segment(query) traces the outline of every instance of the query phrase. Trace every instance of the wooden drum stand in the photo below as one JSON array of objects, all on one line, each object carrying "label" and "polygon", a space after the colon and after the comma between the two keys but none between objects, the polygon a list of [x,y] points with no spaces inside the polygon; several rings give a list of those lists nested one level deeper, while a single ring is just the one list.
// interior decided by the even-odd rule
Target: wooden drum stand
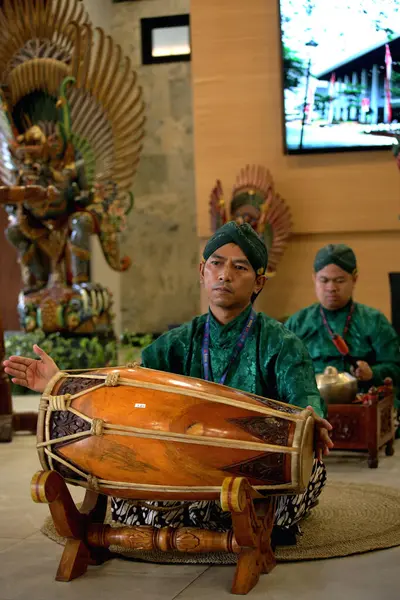
[{"label": "wooden drum stand", "polygon": [[238,554],[238,560],[232,587],[232,594],[247,594],[257,583],[261,574],[270,572],[276,564],[270,541],[274,521],[276,497],[260,495],[243,477],[228,477],[223,481],[220,498],[223,510],[231,512],[233,529],[222,533],[199,528],[185,527],[174,528],[170,527],[156,528],[149,526],[127,526],[116,528],[104,524],[107,505],[107,495],[87,490],[80,512],[77,508],[62,476],[55,471],[39,471],[33,476],[31,484],[31,494],[34,501],[40,503],[48,503],[55,527],[59,535],[68,538],[56,575],[56,580],[66,582],[78,577],[86,572],[88,565],[98,565],[113,557],[108,548],[113,545],[132,550],[144,550],[179,551],[189,553],[226,552]]}]

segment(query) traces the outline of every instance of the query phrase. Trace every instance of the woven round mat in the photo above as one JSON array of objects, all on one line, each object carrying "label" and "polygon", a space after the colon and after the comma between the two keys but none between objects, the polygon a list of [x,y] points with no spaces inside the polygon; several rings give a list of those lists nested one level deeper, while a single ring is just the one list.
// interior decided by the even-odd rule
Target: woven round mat
[{"label": "woven round mat", "polygon": [[[301,524],[303,535],[298,537],[297,546],[277,547],[275,556],[279,562],[286,562],[341,557],[400,545],[400,490],[385,487],[369,485],[357,485],[344,483],[330,482],[322,493],[319,504]],[[175,563],[232,564],[236,562],[236,555],[221,552],[195,555],[175,552],[147,551],[129,551],[113,546],[109,550],[125,557],[152,562],[167,563]],[[60,544],[65,544],[66,540],[58,535],[54,527],[51,517],[47,517],[41,530],[46,536]],[[108,511],[106,522],[110,523],[110,515]]]}]

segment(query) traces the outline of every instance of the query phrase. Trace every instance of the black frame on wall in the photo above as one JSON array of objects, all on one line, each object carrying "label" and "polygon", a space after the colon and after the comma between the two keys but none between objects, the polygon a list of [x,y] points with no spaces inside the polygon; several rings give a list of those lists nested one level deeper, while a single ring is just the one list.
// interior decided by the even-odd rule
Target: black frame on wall
[{"label": "black frame on wall", "polygon": [[189,28],[189,37],[190,35],[190,18],[189,14],[178,15],[150,18],[142,18],[141,23],[142,62],[144,65],[187,61],[191,61],[191,52],[187,54],[154,57],[152,54],[152,31],[155,29],[188,26]]},{"label": "black frame on wall", "polygon": [[390,288],[391,298],[391,320],[393,328],[394,328],[399,336],[400,338],[400,272],[390,272],[389,275]]}]

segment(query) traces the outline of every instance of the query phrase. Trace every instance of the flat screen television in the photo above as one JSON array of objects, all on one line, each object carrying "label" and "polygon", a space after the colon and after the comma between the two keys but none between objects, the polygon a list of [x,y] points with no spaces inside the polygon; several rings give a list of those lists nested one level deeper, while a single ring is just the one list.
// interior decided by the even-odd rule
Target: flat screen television
[{"label": "flat screen television", "polygon": [[292,154],[375,149],[389,149],[395,141],[394,135],[400,132],[400,0],[279,0],[280,10],[283,102],[284,106],[284,140],[286,153]]}]

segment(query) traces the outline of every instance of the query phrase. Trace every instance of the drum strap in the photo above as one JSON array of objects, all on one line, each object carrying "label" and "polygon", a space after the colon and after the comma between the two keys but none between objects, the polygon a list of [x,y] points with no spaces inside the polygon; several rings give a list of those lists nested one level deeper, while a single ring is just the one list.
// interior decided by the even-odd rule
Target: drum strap
[{"label": "drum strap", "polygon": [[[248,337],[251,332],[256,321],[256,312],[252,309],[244,328],[238,338],[227,366],[218,382],[219,384],[224,385],[228,373],[232,365],[240,353],[244,346]],[[209,348],[210,344],[210,313],[209,313],[206,320],[203,339],[202,350],[202,354],[203,374],[206,381],[210,381],[210,373],[211,369]]]}]

